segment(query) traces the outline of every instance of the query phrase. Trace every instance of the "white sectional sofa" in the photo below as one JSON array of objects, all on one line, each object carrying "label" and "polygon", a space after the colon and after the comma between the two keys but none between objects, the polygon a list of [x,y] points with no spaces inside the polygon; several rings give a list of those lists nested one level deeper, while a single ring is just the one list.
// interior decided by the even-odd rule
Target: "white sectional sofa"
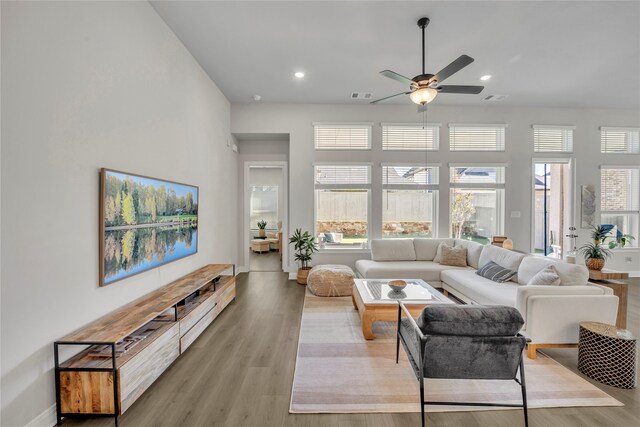
[{"label": "white sectional sofa", "polygon": [[[578,343],[578,324],[582,321],[595,321],[615,325],[618,305],[618,299],[610,288],[588,283],[588,271],[585,266],[565,263],[554,259],[522,254],[495,246],[484,246],[471,241],[455,239],[381,239],[371,241],[372,260],[356,260],[356,275],[361,278],[410,279],[421,279],[469,304],[504,305],[518,308],[526,322],[521,333],[531,340],[528,346],[528,356],[534,360],[537,348],[570,346]],[[438,246],[443,242],[450,246],[465,246],[467,250],[467,267],[446,266],[434,261]],[[476,270],[491,261],[510,270],[518,272],[510,282],[498,283],[477,275]],[[561,279],[560,286],[541,286],[527,285],[533,276],[552,263]]]}]

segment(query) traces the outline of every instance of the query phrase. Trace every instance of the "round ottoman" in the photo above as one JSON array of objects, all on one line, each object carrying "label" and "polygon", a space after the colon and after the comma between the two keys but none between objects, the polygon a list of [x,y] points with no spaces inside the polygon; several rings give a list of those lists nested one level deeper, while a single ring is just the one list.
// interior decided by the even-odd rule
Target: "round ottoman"
[{"label": "round ottoman", "polygon": [[265,252],[269,252],[270,250],[270,242],[265,239],[253,239],[252,241],[251,239],[252,251],[255,252],[260,253]]},{"label": "round ottoman", "polygon": [[629,331],[620,329],[614,326],[596,322],[583,322],[579,324],[578,370],[591,378],[604,384],[620,388],[631,389],[636,387],[637,340]]},{"label": "round ottoman", "polygon": [[355,274],[351,268],[345,265],[319,265],[313,267],[309,273],[307,280],[307,286],[311,293],[317,296],[329,297],[348,296],[352,294],[353,279],[355,278]]}]

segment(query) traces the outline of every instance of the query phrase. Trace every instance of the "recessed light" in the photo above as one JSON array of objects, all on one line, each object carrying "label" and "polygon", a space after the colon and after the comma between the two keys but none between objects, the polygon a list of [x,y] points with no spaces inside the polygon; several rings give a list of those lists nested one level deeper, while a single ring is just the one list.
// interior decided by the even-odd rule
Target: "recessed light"
[{"label": "recessed light", "polygon": [[493,76],[489,75],[484,75],[480,77],[480,80],[485,81],[489,80]]},{"label": "recessed light", "polygon": [[297,72],[293,75],[297,78],[303,78],[305,75],[305,73],[301,72]]},{"label": "recessed light", "polygon": [[261,96],[256,94],[257,95],[253,95],[253,100],[255,101],[259,101],[261,100]]}]

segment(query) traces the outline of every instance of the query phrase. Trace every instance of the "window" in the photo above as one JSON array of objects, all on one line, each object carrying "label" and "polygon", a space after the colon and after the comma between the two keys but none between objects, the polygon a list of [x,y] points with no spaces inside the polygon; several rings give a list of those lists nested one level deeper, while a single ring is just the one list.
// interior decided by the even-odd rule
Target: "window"
[{"label": "window", "polygon": [[383,150],[403,150],[426,151],[436,151],[439,147],[439,125],[433,124],[421,125],[423,124],[400,124],[382,123],[382,144]]},{"label": "window", "polygon": [[472,125],[450,124],[450,151],[505,151],[505,133],[506,125],[488,125],[478,124]]},{"label": "window", "polygon": [[504,200],[505,166],[483,165],[450,165],[450,227],[452,237],[473,240],[483,244],[489,244],[492,235],[499,235],[503,233],[504,211]]},{"label": "window", "polygon": [[[618,167],[601,166],[601,223],[614,225],[613,235],[619,231],[623,234],[630,234],[639,240],[640,220],[640,168]],[[624,246],[638,247],[638,240],[632,240]]]},{"label": "window", "polygon": [[640,128],[601,127],[601,153],[637,154],[640,153]]},{"label": "window", "polygon": [[327,249],[350,248],[358,248],[367,246],[369,237],[369,205],[371,181],[370,176],[371,165],[353,164],[320,164],[315,166],[315,232],[319,239],[321,246]]},{"label": "window", "polygon": [[278,230],[278,186],[251,186],[250,193],[250,222],[252,230],[257,230],[257,223],[262,220],[267,222],[267,229]]},{"label": "window", "polygon": [[357,123],[316,123],[314,126],[314,133],[315,149],[320,150],[366,150],[371,148],[371,124]]},{"label": "window", "polygon": [[575,127],[571,126],[533,125],[534,133],[534,152],[552,152],[573,153],[573,134]]},{"label": "window", "polygon": [[383,165],[383,191],[382,238],[421,237],[434,237],[437,227],[436,220],[437,216],[438,184],[438,166],[400,165]]}]

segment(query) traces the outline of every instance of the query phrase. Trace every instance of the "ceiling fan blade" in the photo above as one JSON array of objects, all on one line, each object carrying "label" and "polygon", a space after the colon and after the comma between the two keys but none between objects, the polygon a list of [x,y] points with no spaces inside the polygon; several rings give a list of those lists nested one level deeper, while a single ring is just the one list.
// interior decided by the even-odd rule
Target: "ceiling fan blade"
[{"label": "ceiling fan blade", "polygon": [[462,55],[455,60],[440,71],[432,78],[437,80],[439,84],[452,75],[456,73],[473,62],[474,62],[474,59],[466,55]]},{"label": "ceiling fan blade", "polygon": [[397,96],[410,94],[412,92],[410,91],[406,92],[403,92],[399,93],[389,96],[379,99],[369,102],[372,104],[375,104],[380,102]]},{"label": "ceiling fan blade", "polygon": [[400,82],[403,83],[414,86],[416,84],[411,79],[390,70],[385,70],[380,72],[380,74],[384,76]]},{"label": "ceiling fan blade", "polygon": [[484,86],[455,85],[447,85],[443,86],[440,86],[435,89],[440,93],[447,93],[468,94],[479,94],[484,88]]}]

